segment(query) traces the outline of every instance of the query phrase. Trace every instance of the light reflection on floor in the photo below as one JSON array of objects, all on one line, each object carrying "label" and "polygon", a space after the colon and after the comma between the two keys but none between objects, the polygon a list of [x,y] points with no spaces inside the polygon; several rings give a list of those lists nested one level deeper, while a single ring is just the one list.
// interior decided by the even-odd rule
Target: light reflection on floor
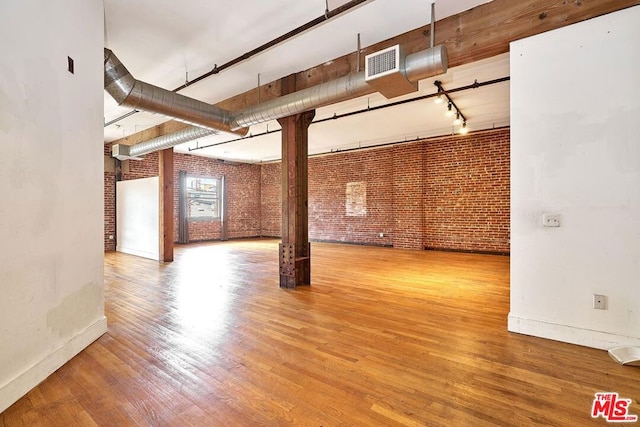
[{"label": "light reflection on floor", "polygon": [[174,320],[179,328],[185,345],[197,345],[197,342],[206,339],[208,343],[216,342],[227,332],[230,322],[229,316],[235,296],[229,279],[232,274],[229,259],[229,250],[222,245],[190,249],[189,257],[182,260],[178,274],[174,277],[177,282],[175,299],[176,307]]}]

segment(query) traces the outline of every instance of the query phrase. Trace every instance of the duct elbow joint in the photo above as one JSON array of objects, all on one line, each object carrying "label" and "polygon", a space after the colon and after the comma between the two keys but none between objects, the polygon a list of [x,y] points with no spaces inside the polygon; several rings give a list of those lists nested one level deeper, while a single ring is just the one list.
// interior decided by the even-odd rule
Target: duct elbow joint
[{"label": "duct elbow joint", "polygon": [[144,158],[137,156],[132,156],[130,153],[130,146],[120,144],[116,144],[112,146],[112,157],[117,159],[121,161],[130,160],[141,160]]}]

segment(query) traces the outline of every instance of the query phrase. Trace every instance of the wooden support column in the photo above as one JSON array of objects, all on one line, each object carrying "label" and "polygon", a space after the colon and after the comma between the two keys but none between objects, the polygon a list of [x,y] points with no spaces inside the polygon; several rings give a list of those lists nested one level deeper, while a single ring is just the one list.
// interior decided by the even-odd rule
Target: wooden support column
[{"label": "wooden support column", "polygon": [[173,161],[174,157],[172,147],[159,152],[159,157],[160,213],[159,226],[160,262],[172,262],[174,259],[174,245],[173,238],[174,220],[173,197],[174,192]]},{"label": "wooden support column", "polygon": [[[280,246],[279,264],[280,268],[280,287],[291,289],[301,285],[310,285],[310,266],[311,262],[310,245],[308,239],[308,128],[315,115],[315,110],[277,120],[282,128],[282,242]],[[295,76],[290,76],[282,80],[283,94],[295,91]]]}]

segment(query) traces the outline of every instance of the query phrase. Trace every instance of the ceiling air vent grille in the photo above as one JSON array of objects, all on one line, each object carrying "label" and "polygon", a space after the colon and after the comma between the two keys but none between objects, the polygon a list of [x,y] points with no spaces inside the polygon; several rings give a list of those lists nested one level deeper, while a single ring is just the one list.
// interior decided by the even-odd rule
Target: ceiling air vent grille
[{"label": "ceiling air vent grille", "polygon": [[370,54],[365,57],[365,81],[371,86],[387,98],[391,98],[417,91],[417,83],[412,83],[405,77],[404,68],[405,57],[400,45],[396,45],[389,48]]},{"label": "ceiling air vent grille", "polygon": [[391,71],[396,71],[398,67],[398,53],[397,49],[392,48],[372,55],[367,57],[367,78],[373,77]]}]

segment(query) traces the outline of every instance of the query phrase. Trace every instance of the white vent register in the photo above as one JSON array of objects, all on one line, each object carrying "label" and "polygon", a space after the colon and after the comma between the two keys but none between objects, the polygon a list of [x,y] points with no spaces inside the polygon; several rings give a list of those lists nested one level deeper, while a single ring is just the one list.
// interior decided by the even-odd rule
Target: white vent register
[{"label": "white vent register", "polygon": [[405,74],[405,56],[403,50],[399,44],[365,56],[365,81],[388,99],[414,92],[418,90],[418,82],[413,83],[408,80]]},{"label": "white vent register", "polygon": [[399,46],[393,46],[382,51],[366,56],[367,62],[366,71],[367,78],[379,77],[386,74],[396,72],[399,70]]}]

